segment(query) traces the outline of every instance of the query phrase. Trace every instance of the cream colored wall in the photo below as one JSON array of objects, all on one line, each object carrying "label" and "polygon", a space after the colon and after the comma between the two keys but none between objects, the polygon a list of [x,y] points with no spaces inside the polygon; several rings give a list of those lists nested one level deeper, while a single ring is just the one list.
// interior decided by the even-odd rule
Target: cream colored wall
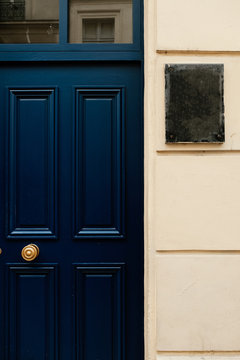
[{"label": "cream colored wall", "polygon": [[[240,109],[240,43],[238,39],[240,32],[240,0],[145,0],[145,193],[145,339],[146,359],[168,360],[217,359],[240,359]],[[224,82],[225,126],[226,140],[224,144],[165,144],[164,73],[164,65],[170,63],[224,63]]]}]

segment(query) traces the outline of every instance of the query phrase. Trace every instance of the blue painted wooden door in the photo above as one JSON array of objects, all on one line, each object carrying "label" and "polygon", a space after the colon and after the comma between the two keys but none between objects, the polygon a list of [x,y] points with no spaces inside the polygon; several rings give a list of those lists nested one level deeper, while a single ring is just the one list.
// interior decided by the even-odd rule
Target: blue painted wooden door
[{"label": "blue painted wooden door", "polygon": [[[14,63],[1,63],[0,74],[0,244],[2,251],[0,258],[0,352],[1,359],[10,360],[124,360],[143,360],[143,188],[141,63],[135,62],[30,63]],[[23,247],[32,243],[36,244],[41,252],[33,262],[26,262],[21,255]]]}]

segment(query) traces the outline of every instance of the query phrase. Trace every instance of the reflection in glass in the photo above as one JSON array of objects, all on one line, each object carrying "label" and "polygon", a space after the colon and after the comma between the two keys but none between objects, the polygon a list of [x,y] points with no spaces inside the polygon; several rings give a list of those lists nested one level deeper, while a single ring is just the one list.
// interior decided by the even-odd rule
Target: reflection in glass
[{"label": "reflection in glass", "polygon": [[16,44],[27,43],[58,43],[59,34],[59,0],[0,0],[0,43],[4,43],[8,44],[12,43]]},{"label": "reflection in glass", "polygon": [[69,0],[69,43],[132,43],[132,22],[132,0]]}]

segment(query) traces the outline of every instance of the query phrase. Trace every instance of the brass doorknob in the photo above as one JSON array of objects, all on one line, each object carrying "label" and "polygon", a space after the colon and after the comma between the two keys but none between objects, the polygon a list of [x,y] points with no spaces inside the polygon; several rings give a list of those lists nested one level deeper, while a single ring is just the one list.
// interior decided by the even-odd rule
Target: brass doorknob
[{"label": "brass doorknob", "polygon": [[25,246],[22,250],[21,254],[23,259],[27,261],[32,261],[36,259],[38,257],[39,253],[39,249],[37,245],[33,244],[28,244],[30,245]]}]

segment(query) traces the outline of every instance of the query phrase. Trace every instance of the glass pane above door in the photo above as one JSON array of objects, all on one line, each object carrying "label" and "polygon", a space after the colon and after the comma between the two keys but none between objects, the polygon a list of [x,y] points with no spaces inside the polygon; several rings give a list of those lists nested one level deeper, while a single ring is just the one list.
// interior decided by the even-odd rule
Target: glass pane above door
[{"label": "glass pane above door", "polygon": [[59,39],[59,0],[0,0],[0,43],[11,44],[54,43],[58,43]]},{"label": "glass pane above door", "polygon": [[69,42],[74,43],[133,43],[132,35],[133,31],[132,8],[132,0],[69,0]]}]

